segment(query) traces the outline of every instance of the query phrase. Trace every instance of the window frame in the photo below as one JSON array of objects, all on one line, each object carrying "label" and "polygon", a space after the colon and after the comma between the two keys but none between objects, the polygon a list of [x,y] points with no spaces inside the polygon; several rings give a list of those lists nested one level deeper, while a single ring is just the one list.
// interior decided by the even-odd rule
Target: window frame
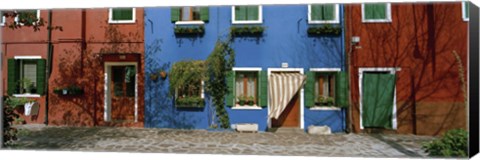
[{"label": "window frame", "polygon": [[136,8],[132,8],[132,19],[130,20],[113,20],[113,14],[112,9],[119,9],[117,8],[109,8],[108,19],[108,23],[111,24],[125,24],[136,23]]},{"label": "window frame", "polygon": [[6,17],[4,16],[2,12],[0,12],[1,16],[1,20],[2,20],[0,24],[0,26],[5,26]]},{"label": "window frame", "polygon": [[469,22],[469,14],[467,18],[466,15],[467,17],[466,8],[467,3],[470,3],[467,1],[462,1],[462,17],[463,21],[467,22],[468,20]]},{"label": "window frame", "polygon": [[240,6],[258,6],[258,19],[256,20],[235,20],[235,7],[237,6],[232,6],[231,9],[231,16],[232,24],[262,24],[263,22],[263,6],[261,5],[237,5]]},{"label": "window frame", "polygon": [[[260,82],[259,83],[259,78],[257,75],[256,84],[256,95],[257,93],[256,100],[257,98],[255,105],[251,106],[245,105],[241,106],[235,102],[235,106],[232,106],[232,109],[237,110],[261,110],[262,108],[262,107],[258,105],[258,99],[259,97],[258,92],[259,88],[258,86]],[[260,67],[234,67],[233,66],[232,71],[235,72],[235,78],[234,80],[235,84],[233,87],[237,88],[236,87],[236,79],[237,81],[236,74],[238,72],[250,72],[259,74],[262,70]],[[236,102],[236,96],[237,98],[236,92],[234,96]]]},{"label": "window frame", "polygon": [[[310,70],[311,72],[315,72],[315,74],[320,73],[332,73],[341,72],[341,68],[311,68]],[[335,106],[319,106],[315,105],[311,107],[310,106],[310,110],[341,110],[341,108],[334,105]],[[317,77],[316,79],[315,77],[315,84],[318,80]],[[335,77],[334,81],[336,81],[336,78],[338,77]],[[335,90],[334,92],[336,92]],[[315,96],[317,96],[316,94]]]},{"label": "window frame", "polygon": [[308,24],[338,24],[340,23],[339,16],[340,18],[340,13],[339,8],[340,10],[339,4],[334,4],[335,6],[335,11],[334,16],[335,14],[335,19],[333,20],[312,20],[312,14],[311,16],[312,11],[311,7],[313,6],[311,5],[323,5],[321,4],[309,4],[308,7]]},{"label": "window frame", "polygon": [[387,8],[386,9],[386,19],[365,19],[365,6],[364,8],[365,3],[362,3],[361,5],[362,23],[391,23],[392,21],[392,16],[391,3],[385,3]]},{"label": "window frame", "polygon": [[[201,20],[186,20],[188,21],[181,20],[181,15],[179,19],[179,20],[175,22],[175,25],[200,25],[205,24],[205,22]],[[180,9],[180,15],[182,12],[182,8],[184,7],[188,7],[193,8],[195,7],[200,9],[201,11],[201,7],[199,6],[183,6],[183,7],[179,7]],[[191,9],[190,11],[192,11]]]},{"label": "window frame", "polygon": [[[14,97],[21,97],[32,98],[36,98],[41,97],[41,95],[37,93],[33,94],[29,93],[18,94],[19,93],[11,95]],[[17,60],[35,60],[42,59],[41,56],[14,56],[14,59]]]},{"label": "window frame", "polygon": [[[14,12],[18,14],[15,16],[14,21],[20,25],[20,26],[24,26],[24,23],[17,22],[19,21],[18,17],[18,15],[19,17],[18,12],[22,12],[17,10]],[[37,11],[36,9],[37,13],[36,16],[37,14],[37,19],[40,20],[40,10],[37,9]],[[35,23],[39,22],[38,20],[37,22],[33,22]]]}]

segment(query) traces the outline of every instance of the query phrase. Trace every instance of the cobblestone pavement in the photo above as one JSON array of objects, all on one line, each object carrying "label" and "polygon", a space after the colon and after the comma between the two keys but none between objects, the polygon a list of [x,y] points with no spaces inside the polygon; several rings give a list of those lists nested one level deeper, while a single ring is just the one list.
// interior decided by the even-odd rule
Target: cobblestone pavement
[{"label": "cobblestone pavement", "polygon": [[86,151],[143,152],[213,154],[281,155],[304,156],[330,156],[341,157],[345,156],[352,157],[362,156],[379,157],[425,157],[426,155],[421,148],[421,143],[434,139],[433,137],[408,135],[378,134],[345,134],[317,135],[285,133],[272,133],[270,132],[256,133],[217,132],[202,130],[145,129],[138,128],[81,127],[25,127],[20,129],[19,139],[13,148],[17,149],[53,150]]}]

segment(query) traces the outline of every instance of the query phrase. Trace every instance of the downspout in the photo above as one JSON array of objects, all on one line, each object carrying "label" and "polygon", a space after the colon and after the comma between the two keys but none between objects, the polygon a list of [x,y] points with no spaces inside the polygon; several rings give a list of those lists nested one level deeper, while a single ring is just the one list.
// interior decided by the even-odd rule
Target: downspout
[{"label": "downspout", "polygon": [[[346,54],[346,61],[345,59],[346,65],[345,63],[346,70],[348,77],[348,83],[347,88],[349,100],[347,128],[347,133],[353,132],[353,127],[352,113],[353,107],[352,103],[353,103],[352,99],[351,84],[351,79],[352,77],[350,73],[351,72],[350,65],[351,65],[350,60],[351,59],[350,55],[352,54],[354,45],[349,41],[347,41],[351,43],[344,43],[344,45],[347,44],[349,44],[349,50]],[[346,30],[351,31],[347,29],[346,18],[347,18],[347,12],[345,11],[351,11],[351,7],[350,10],[345,8],[348,5],[344,5],[343,7],[344,11],[343,13],[344,13],[343,17],[344,17],[343,21],[344,31],[344,42],[347,42],[346,35]],[[348,13],[348,14],[352,15],[349,12]],[[351,16],[350,19],[351,21]]]},{"label": "downspout", "polygon": [[44,124],[47,125],[48,125],[48,114],[49,106],[48,108],[49,96],[49,87],[50,69],[52,60],[52,54],[53,48],[51,40],[52,36],[52,10],[49,10],[48,13],[48,29],[47,27],[48,33],[48,39],[47,44],[48,42],[46,69],[45,88],[46,93],[45,94],[45,115]]}]

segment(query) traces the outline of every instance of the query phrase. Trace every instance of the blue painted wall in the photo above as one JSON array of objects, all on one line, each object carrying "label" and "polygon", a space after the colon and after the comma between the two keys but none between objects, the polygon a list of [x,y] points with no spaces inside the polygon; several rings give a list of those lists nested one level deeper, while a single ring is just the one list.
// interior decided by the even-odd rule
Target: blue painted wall
[{"label": "blue painted wall", "polygon": [[[235,67],[259,67],[265,71],[269,68],[280,68],[282,62],[287,62],[290,68],[303,68],[305,72],[312,68],[343,68],[344,64],[344,49],[343,30],[341,36],[325,36],[311,37],[307,35],[307,30],[310,25],[307,23],[308,5],[295,5],[283,6],[277,5],[275,6],[263,6],[263,21],[262,26],[267,27],[262,36],[258,37],[238,37],[234,39],[233,47],[236,54],[236,62]],[[145,8],[145,70],[146,76],[162,68],[168,71],[172,64],[181,60],[205,60],[211,52],[218,38],[227,35],[231,26],[236,25],[231,23],[231,7],[226,5],[221,7],[210,7],[209,21],[205,25],[205,35],[198,37],[178,37],[174,35],[173,29],[175,25],[170,20],[170,7],[154,8]],[[168,79],[153,82],[148,76],[145,80],[145,127],[178,128],[207,129],[209,125],[209,120],[213,113],[210,108],[208,94],[206,98],[207,103],[204,109],[177,109],[172,104],[173,100],[168,96]],[[345,127],[344,117],[344,111],[314,111],[306,108],[304,115],[305,120],[304,129],[311,125],[328,125],[336,132],[343,131]],[[232,124],[239,123],[258,123],[260,130],[267,130],[267,107],[260,110],[236,110],[226,107]],[[343,17],[343,7],[341,5],[339,17]],[[343,19],[341,18],[341,23],[336,25],[343,25]]]}]

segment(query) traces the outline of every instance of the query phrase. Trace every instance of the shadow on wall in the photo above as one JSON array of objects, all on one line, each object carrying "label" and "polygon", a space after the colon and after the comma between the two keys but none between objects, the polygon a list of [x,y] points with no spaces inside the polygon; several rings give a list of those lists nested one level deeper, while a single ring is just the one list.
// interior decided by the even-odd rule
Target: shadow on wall
[{"label": "shadow on wall", "polygon": [[[459,127],[465,128],[467,120],[450,121],[456,117],[465,117],[465,106],[454,102],[463,102],[462,84],[459,77],[459,67],[452,52],[455,51],[460,54],[464,69],[466,69],[466,53],[467,33],[462,31],[467,29],[466,23],[462,21],[460,15],[451,13],[461,13],[455,4],[427,4],[423,5],[413,4],[398,5],[392,6],[392,18],[396,23],[384,24],[365,24],[354,30],[353,35],[362,34],[362,49],[353,54],[353,67],[373,66],[382,67],[401,67],[401,71],[397,73],[397,105],[398,124],[410,124],[406,127],[400,129],[410,132],[437,135],[446,130]],[[358,94],[358,77],[354,76],[352,91]],[[420,123],[432,126],[429,131],[421,131]],[[417,113],[424,107],[432,108],[429,114]],[[359,111],[359,101],[358,96],[354,98],[355,110]],[[444,104],[433,107],[427,103],[439,101]],[[361,14],[358,8],[355,13],[357,18]]]},{"label": "shadow on wall", "polygon": [[[122,31],[116,26],[105,26],[105,33],[104,38],[91,36],[86,40],[85,38],[85,43],[81,42],[75,44],[63,43],[58,43],[55,47],[63,48],[63,52],[54,53],[53,60],[53,68],[57,75],[52,74],[50,81],[52,83],[49,91],[51,96],[49,100],[51,105],[49,113],[51,123],[57,125],[80,126],[90,126],[97,125],[103,118],[103,99],[104,95],[103,76],[104,71],[101,58],[101,54],[108,53],[133,53],[139,50],[138,46],[138,42],[132,42],[132,39],[138,39],[142,36],[137,32],[128,32]],[[61,88],[70,86],[74,85],[78,86],[84,90],[84,95],[69,96],[57,95],[52,92],[54,88]],[[98,41],[102,41],[101,45],[98,50],[88,45],[94,44]],[[143,111],[140,106],[139,113]],[[143,97],[143,94],[139,94],[139,97]]]},{"label": "shadow on wall", "polygon": [[151,79],[150,76],[152,74],[156,74],[163,70],[168,71],[171,65],[170,61],[166,63],[158,62],[154,54],[161,54],[161,44],[164,42],[160,39],[156,39],[150,44],[146,45],[145,65],[148,66],[145,74],[147,78],[145,80],[145,90],[146,94],[145,99],[145,127],[177,128],[194,129],[199,120],[195,117],[189,115],[184,111],[193,112],[202,112],[206,108],[198,109],[184,109],[180,110],[176,108],[173,104],[173,98],[170,96],[168,82],[168,74],[166,79],[159,78],[156,80]]}]

